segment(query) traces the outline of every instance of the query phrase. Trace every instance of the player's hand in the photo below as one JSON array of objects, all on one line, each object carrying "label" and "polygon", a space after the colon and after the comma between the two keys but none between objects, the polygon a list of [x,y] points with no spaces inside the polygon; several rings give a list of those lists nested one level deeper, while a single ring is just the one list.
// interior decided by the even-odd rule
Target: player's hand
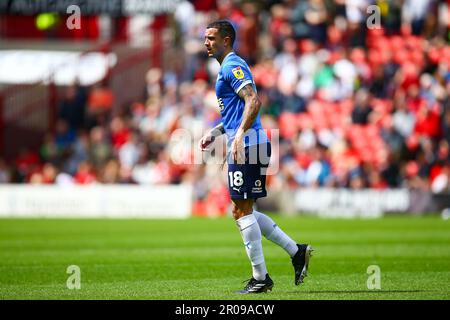
[{"label": "player's hand", "polygon": [[237,164],[244,164],[245,162],[244,143],[243,145],[244,135],[239,133],[237,134],[236,134],[235,138],[232,144],[231,150],[233,159]]},{"label": "player's hand", "polygon": [[206,151],[211,144],[212,143],[214,142],[215,138],[211,131],[210,132],[206,134],[200,139],[199,143],[199,147],[201,151]]}]

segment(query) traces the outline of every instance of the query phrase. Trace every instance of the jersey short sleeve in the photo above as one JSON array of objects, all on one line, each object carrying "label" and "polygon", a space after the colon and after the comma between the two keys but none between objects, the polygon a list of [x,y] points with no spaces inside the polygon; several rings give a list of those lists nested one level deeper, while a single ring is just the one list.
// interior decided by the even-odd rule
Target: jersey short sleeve
[{"label": "jersey short sleeve", "polygon": [[252,77],[250,71],[247,66],[236,63],[231,63],[226,65],[223,69],[224,78],[231,86],[237,94],[245,85],[249,84],[253,84]]}]

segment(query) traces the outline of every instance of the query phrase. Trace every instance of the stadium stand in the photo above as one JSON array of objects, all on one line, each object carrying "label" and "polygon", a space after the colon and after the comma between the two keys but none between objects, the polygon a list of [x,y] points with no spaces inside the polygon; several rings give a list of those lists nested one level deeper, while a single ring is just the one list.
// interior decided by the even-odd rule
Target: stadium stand
[{"label": "stadium stand", "polygon": [[[115,85],[111,74],[103,82],[90,86],[73,85],[63,87],[64,93],[56,97],[54,123],[42,136],[38,148],[24,148],[17,153],[0,159],[0,183],[65,184],[117,183],[146,184],[193,184],[195,198],[193,211],[202,216],[216,211],[223,215],[227,210],[225,174],[219,170],[219,165],[194,165],[175,163],[171,157],[171,134],[178,129],[189,130],[192,138],[191,158],[202,129],[216,124],[219,120],[213,86],[218,69],[216,61],[208,60],[203,45],[203,32],[208,21],[220,18],[231,20],[239,33],[235,49],[251,66],[262,102],[262,122],[265,129],[280,129],[280,171],[267,179],[270,190],[281,190],[308,187],[323,187],[357,189],[409,188],[441,193],[450,191],[450,90],[449,1],[422,0],[418,1],[359,1],[327,0],[245,1],[218,0],[214,1],[185,1],[169,16],[161,46],[161,65],[139,63],[139,69],[144,71],[140,79],[124,80]],[[381,14],[381,26],[367,29],[367,7],[378,4]],[[136,93],[117,103],[116,98],[128,90]],[[123,71],[133,67],[118,60]]]}]

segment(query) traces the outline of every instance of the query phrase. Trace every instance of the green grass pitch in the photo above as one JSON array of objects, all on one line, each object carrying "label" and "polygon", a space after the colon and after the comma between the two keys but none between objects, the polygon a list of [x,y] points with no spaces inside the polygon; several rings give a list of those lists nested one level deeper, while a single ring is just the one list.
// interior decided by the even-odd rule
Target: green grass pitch
[{"label": "green grass pitch", "polygon": [[[251,270],[239,232],[232,218],[172,220],[106,220],[0,219],[0,299],[191,299],[274,299],[293,300],[318,299],[450,299],[450,220],[445,221],[438,217],[387,217],[375,220],[329,220],[310,217],[288,217],[272,216],[280,226],[297,241],[311,243],[315,248],[308,276],[303,285],[296,287],[293,283],[293,271],[288,255],[279,247],[264,239],[263,244],[268,270],[275,283],[273,291],[266,294],[241,296],[232,293],[245,285],[241,282],[251,276]],[[81,290],[69,290],[65,284],[69,276],[66,272],[68,265],[78,265],[81,271]],[[367,290],[367,267],[377,264],[381,270],[381,290]]]}]

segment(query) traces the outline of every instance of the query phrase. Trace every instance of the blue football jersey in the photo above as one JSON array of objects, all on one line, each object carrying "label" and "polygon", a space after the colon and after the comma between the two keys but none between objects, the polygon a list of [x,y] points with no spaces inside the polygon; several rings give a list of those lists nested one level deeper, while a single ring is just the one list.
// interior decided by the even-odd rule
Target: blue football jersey
[{"label": "blue football jersey", "polygon": [[[216,95],[218,99],[222,121],[228,140],[228,145],[230,146],[242,121],[245,105],[244,100],[239,97],[238,93],[246,84],[251,84],[256,92],[256,86],[249,68],[246,62],[232,51],[224,59],[221,65],[221,68],[216,81]],[[259,113],[252,126],[253,130],[249,130],[244,139],[247,146],[268,142],[268,139],[262,127]]]}]

